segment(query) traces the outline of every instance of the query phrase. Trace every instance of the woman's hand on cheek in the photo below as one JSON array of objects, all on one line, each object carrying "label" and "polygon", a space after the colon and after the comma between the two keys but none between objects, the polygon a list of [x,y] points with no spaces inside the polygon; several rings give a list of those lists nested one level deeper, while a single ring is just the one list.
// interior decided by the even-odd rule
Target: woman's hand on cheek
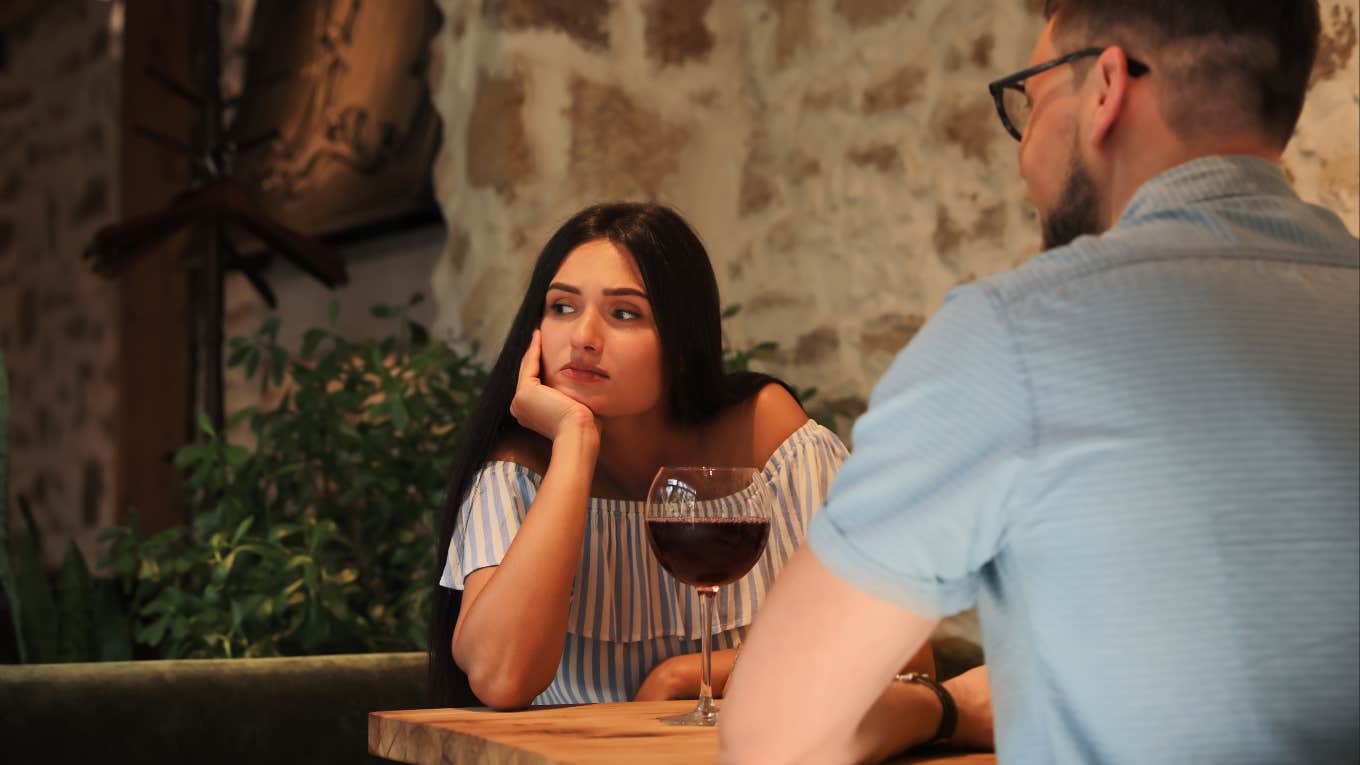
[{"label": "woman's hand on cheek", "polygon": [[541,332],[535,329],[528,348],[522,360],[515,395],[510,406],[510,412],[521,425],[553,441],[567,429],[574,428],[598,431],[594,414],[588,407],[563,393],[544,384],[541,379]]}]

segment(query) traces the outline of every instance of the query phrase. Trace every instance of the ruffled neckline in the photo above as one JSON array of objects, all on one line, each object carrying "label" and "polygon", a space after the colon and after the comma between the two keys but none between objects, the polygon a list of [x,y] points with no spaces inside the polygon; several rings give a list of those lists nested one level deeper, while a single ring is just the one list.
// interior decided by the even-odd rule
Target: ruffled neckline
[{"label": "ruffled neckline", "polygon": [[[835,437],[833,433],[810,417],[806,422],[788,435],[772,453],[761,470],[765,478],[771,479],[791,460],[801,446],[825,436]],[[589,507],[593,509],[614,510],[632,510],[642,508],[645,504],[645,500],[631,500],[597,497],[591,496],[589,500]],[[542,474],[531,468],[520,463],[508,460],[488,460],[486,465],[504,464],[511,466],[514,471],[530,476],[536,486],[540,484],[543,478]]]}]

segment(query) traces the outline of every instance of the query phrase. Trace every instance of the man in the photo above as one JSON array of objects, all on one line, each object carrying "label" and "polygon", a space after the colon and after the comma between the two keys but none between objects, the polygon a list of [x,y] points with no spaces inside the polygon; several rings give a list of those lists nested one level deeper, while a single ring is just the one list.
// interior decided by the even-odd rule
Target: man
[{"label": "man", "polygon": [[1360,313],[1360,244],[1333,214],[1298,200],[1276,165],[1301,110],[1319,29],[1317,2],[1274,0],[1050,0],[1030,69],[993,84],[1007,128],[1021,140],[1018,163],[1041,218],[1047,251],[1018,269],[960,288],[895,361],[854,431],[854,450],[810,530],[809,541],[785,569],[752,629],[722,711],[720,742],[725,762],[834,762],[881,754],[888,736],[913,741],[882,714],[908,688],[933,723],[943,716],[930,688],[887,682],[944,616],[979,603],[988,668],[971,686],[991,689],[997,752],[1002,763],[1355,762],[1360,755]]}]

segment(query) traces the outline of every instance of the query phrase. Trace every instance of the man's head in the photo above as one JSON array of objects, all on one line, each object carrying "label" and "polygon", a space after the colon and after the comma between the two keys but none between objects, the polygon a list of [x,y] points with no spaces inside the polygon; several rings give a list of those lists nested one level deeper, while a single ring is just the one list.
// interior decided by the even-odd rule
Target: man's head
[{"label": "man's head", "polygon": [[1244,153],[1276,158],[1289,140],[1300,113],[1316,51],[1320,21],[1316,0],[1046,0],[1045,14],[1049,21],[1033,52],[1032,66],[1090,47],[1101,51],[1029,77],[1022,83],[1032,108],[1021,143],[1020,166],[1043,223],[1046,247],[1058,246],[1084,233],[1099,233],[1112,223],[1137,187],[1160,171],[1202,155]]}]

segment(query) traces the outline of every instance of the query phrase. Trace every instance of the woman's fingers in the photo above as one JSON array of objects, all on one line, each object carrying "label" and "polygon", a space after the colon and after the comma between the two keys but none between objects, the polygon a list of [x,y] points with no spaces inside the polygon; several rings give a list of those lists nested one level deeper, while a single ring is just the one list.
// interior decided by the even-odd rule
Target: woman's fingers
[{"label": "woman's fingers", "polygon": [[521,361],[519,376],[519,381],[521,385],[531,379],[537,381],[539,376],[541,365],[541,342],[539,330],[534,330],[528,347]]}]

